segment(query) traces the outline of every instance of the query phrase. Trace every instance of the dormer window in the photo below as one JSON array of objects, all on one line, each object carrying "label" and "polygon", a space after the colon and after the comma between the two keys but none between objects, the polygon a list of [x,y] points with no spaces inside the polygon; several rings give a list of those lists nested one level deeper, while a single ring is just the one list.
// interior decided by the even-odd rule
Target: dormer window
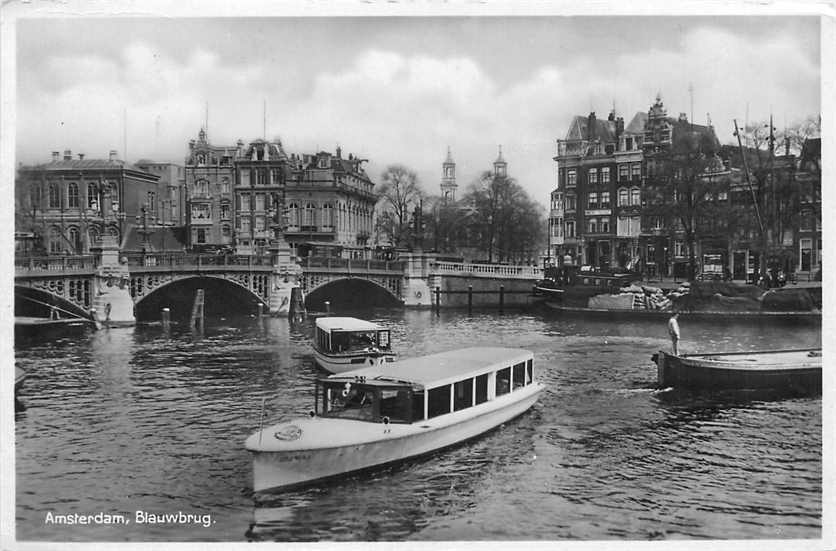
[{"label": "dormer window", "polygon": [[318,161],[318,168],[323,169],[327,169],[328,167],[328,160],[329,160],[327,156],[321,156]]}]

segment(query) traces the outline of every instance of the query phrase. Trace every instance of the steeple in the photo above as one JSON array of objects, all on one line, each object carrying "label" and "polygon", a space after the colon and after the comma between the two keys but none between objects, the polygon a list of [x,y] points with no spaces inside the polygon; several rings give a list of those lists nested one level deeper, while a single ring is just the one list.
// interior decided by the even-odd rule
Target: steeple
[{"label": "steeple", "polygon": [[447,157],[443,164],[443,174],[440,186],[441,190],[441,195],[445,203],[446,202],[455,202],[456,200],[455,195],[457,186],[456,182],[455,167],[455,163],[452,157],[450,148],[448,145]]},{"label": "steeple", "polygon": [[507,164],[502,155],[501,145],[498,146],[499,152],[498,157],[494,163],[494,176],[503,178],[507,176]]}]

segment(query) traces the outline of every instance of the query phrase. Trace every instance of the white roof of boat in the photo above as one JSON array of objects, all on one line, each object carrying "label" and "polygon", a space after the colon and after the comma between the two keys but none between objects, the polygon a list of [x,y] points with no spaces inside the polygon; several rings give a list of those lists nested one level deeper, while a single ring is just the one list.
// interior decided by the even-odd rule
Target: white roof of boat
[{"label": "white roof of boat", "polygon": [[427,387],[433,387],[457,381],[525,361],[533,356],[531,352],[523,349],[496,347],[473,347],[443,352],[421,357],[403,359],[392,363],[345,372],[328,377],[335,379],[363,376],[368,380],[372,379],[400,381],[412,383]]},{"label": "white roof of boat", "polygon": [[371,331],[380,330],[385,328],[375,323],[351,317],[321,317],[316,319],[316,326],[328,331]]}]

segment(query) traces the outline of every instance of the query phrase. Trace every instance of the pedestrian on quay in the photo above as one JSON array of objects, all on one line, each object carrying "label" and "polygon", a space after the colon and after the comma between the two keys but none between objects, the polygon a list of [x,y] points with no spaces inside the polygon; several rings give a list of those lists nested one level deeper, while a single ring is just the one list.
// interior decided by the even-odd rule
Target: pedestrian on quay
[{"label": "pedestrian on quay", "polygon": [[675,312],[671,317],[668,322],[668,329],[672,344],[672,350],[674,355],[678,356],[678,343],[680,339],[680,331],[678,323],[678,317],[679,313]]}]

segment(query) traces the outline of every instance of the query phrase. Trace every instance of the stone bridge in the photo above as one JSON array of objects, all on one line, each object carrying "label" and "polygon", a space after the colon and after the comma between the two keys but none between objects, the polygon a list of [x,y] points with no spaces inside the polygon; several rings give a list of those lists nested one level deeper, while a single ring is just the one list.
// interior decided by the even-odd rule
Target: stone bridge
[{"label": "stone bridge", "polygon": [[174,283],[194,278],[211,278],[225,281],[245,291],[267,307],[272,315],[288,313],[294,287],[307,295],[334,283],[358,280],[379,288],[394,300],[409,306],[429,306],[433,304],[433,293],[437,290],[446,295],[442,305],[457,305],[454,295],[469,287],[479,293],[505,285],[508,294],[530,290],[531,282],[541,277],[539,267],[439,262],[430,254],[407,254],[400,261],[330,258],[306,258],[300,263],[292,262],[288,254],[269,257],[175,253],[121,254],[114,242],[104,242],[91,256],[15,258],[15,293],[29,290],[56,299],[61,307],[81,315],[117,323],[131,324],[135,322],[135,307],[152,294]]}]

